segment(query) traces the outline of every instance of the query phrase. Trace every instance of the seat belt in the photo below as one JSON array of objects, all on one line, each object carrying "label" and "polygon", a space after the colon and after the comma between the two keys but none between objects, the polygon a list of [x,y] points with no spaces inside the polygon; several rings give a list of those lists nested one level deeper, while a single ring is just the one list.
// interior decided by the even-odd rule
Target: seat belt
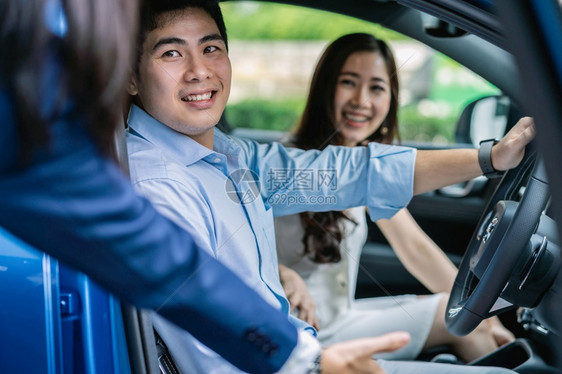
[{"label": "seat belt", "polygon": [[161,374],[180,374],[164,342],[158,334],[154,328],[154,333],[157,352],[158,358],[158,363],[160,370]]}]

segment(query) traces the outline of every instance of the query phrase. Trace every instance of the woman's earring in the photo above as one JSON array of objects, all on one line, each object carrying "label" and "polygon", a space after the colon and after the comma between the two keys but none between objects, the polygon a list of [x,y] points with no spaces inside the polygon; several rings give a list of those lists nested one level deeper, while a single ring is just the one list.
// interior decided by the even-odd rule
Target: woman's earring
[{"label": "woman's earring", "polygon": [[381,135],[385,136],[386,135],[388,134],[388,127],[384,126],[382,127],[381,127],[380,131]]}]

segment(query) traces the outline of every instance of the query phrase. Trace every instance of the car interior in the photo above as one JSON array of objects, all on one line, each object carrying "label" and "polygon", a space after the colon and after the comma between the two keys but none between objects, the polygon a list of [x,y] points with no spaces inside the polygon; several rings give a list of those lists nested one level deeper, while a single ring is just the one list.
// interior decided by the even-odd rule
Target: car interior
[{"label": "car interior", "polygon": [[[515,341],[470,364],[504,367],[519,373],[562,373],[562,301],[561,250],[556,217],[558,199],[553,204],[547,176],[553,169],[552,157],[544,158],[542,138],[529,144],[523,163],[500,178],[489,180],[483,177],[414,197],[408,208],[419,224],[440,247],[450,249],[446,253],[460,269],[451,294],[445,321],[451,332],[462,335],[469,333],[485,318],[495,315],[518,337]],[[155,335],[148,312],[123,303],[81,274],[0,229],[0,299],[10,310],[2,306],[1,317],[10,324],[1,323],[0,361],[8,372],[175,373],[164,343]],[[501,94],[484,97],[467,104],[456,122],[454,146],[477,147],[483,133],[501,137],[529,109],[520,75],[500,20],[488,1],[416,0],[326,0],[321,2],[310,0],[288,0],[278,2],[343,14],[378,24],[414,39],[453,59],[482,77],[500,89]],[[370,223],[368,242],[362,253],[356,291],[357,298],[403,294],[428,294],[428,290],[407,272],[374,224]],[[126,174],[128,167],[124,129],[122,125],[115,137],[115,154]],[[284,133],[235,129],[231,133],[266,142],[280,139]],[[18,333],[24,325],[37,331],[32,343]],[[437,354],[449,351],[446,346],[424,354],[419,359],[430,360]],[[423,149],[441,147],[429,144],[405,144]],[[30,360],[14,361],[10,357],[21,357],[21,352],[26,352]],[[485,122],[499,123],[498,129],[485,129]],[[228,133],[232,129],[224,117],[220,124]]]}]

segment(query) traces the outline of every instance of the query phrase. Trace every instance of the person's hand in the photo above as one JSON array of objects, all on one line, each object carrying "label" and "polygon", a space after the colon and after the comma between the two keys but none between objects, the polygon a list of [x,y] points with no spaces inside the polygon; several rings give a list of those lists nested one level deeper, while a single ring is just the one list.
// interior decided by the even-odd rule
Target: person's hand
[{"label": "person's hand", "polygon": [[362,373],[377,374],[385,372],[372,357],[373,354],[380,352],[388,352],[396,350],[408,344],[410,340],[410,335],[406,332],[394,332],[376,337],[358,339],[331,345],[322,352],[321,365],[323,374],[353,374]]},{"label": "person's hand", "polygon": [[298,318],[306,322],[319,331],[317,316],[316,318],[316,307],[314,302],[303,279],[293,270],[283,265],[279,265],[279,269],[280,279],[287,298],[289,300],[291,313],[296,308],[298,311]]},{"label": "person's hand", "polygon": [[524,155],[526,145],[534,138],[535,134],[534,123],[533,118],[529,117],[524,117],[517,122],[513,127],[501,140],[501,141],[492,148],[492,162],[494,169],[501,171],[510,169],[516,167],[521,161]]},{"label": "person's hand", "polygon": [[501,322],[497,316],[495,316],[485,320],[486,323],[497,345],[500,346],[507,344],[515,340],[515,337],[512,332],[507,329]]}]

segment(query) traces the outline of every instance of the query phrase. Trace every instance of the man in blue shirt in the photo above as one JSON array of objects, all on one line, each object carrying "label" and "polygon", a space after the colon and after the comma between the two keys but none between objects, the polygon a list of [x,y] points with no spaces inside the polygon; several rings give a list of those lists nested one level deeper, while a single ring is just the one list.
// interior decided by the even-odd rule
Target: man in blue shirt
[{"label": "man in blue shirt", "polygon": [[[324,152],[287,149],[278,144],[264,145],[229,137],[214,129],[225,107],[230,91],[231,70],[227,52],[227,39],[218,5],[207,2],[179,2],[170,8],[144,8],[141,29],[141,54],[129,90],[136,98],[129,115],[128,147],[132,180],[139,191],[148,197],[157,208],[191,233],[197,245],[228,266],[267,301],[288,315],[289,306],[279,280],[273,229],[273,215],[286,215],[302,211],[341,210],[355,206],[368,206],[372,220],[389,217],[407,204],[413,193],[420,193],[481,175],[476,150],[418,151],[403,147],[371,144],[367,147],[329,147]],[[155,317],[155,325],[180,367],[206,373],[238,372],[235,368],[188,334]],[[530,119],[524,119],[493,150],[493,166],[500,171],[517,165],[533,132]],[[319,349],[305,330],[311,328],[298,321],[293,321],[299,329],[299,342],[313,347],[294,372],[303,372]],[[386,370],[395,370],[391,363],[383,363]],[[304,186],[301,182],[312,179],[316,181]]]}]

